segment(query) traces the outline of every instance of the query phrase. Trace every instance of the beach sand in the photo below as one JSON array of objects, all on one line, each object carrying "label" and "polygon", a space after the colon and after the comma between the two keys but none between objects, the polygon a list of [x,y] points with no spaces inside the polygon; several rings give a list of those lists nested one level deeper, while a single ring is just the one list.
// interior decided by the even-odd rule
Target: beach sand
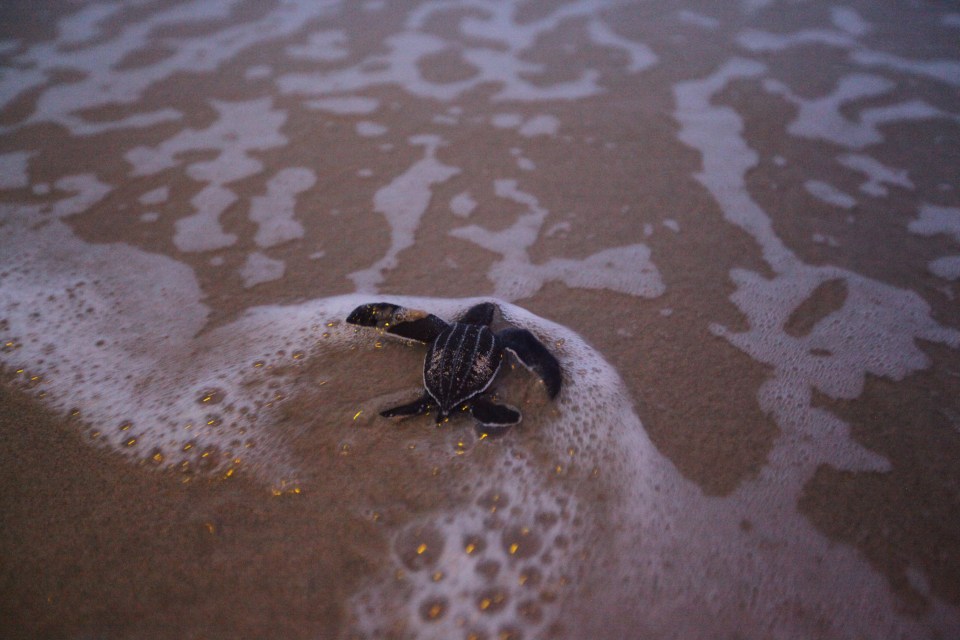
[{"label": "beach sand", "polygon": [[[960,285],[959,13],[928,4],[807,2],[675,3],[262,3],[219,1],[120,4],[7,2],[0,10],[5,84],[0,85],[0,632],[3,638],[401,638],[854,637],[950,637],[960,632]],[[524,423],[500,439],[479,440],[465,417],[436,429],[428,417],[390,423],[376,413],[419,392],[423,348],[343,327],[352,292],[365,301],[410,295],[446,311],[467,307],[459,298],[489,297],[537,333],[565,364],[564,392],[551,402],[533,375],[517,365],[495,388],[524,412]]]}]

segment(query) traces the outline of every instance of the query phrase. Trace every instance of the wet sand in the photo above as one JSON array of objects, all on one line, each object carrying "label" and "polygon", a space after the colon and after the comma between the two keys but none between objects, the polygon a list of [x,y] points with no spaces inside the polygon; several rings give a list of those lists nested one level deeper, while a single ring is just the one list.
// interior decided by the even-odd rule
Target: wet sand
[{"label": "wet sand", "polygon": [[345,613],[339,603],[373,571],[386,543],[376,524],[360,519],[343,507],[355,483],[347,473],[321,485],[329,490],[276,496],[240,475],[227,481],[160,472],[98,449],[82,439],[76,425],[50,416],[17,392],[2,391],[2,532],[0,538],[2,566],[4,638],[99,638],[334,637],[342,630]]},{"label": "wet sand", "polygon": [[[948,637],[960,627],[960,471],[960,270],[960,166],[958,13],[946,6],[887,3],[590,3],[261,3],[214,1],[118,5],[9,3],[0,8],[5,83],[0,88],[0,356],[0,620],[10,638],[405,637],[442,634],[462,605],[462,637],[802,637]],[[497,390],[524,409],[524,425],[501,440],[479,442],[464,420],[437,431],[426,419],[387,424],[375,412],[417,392],[422,350],[325,328],[328,299],[355,291],[370,297],[427,296],[441,306],[468,295],[514,303],[583,337],[575,348],[548,341],[568,366],[562,398],[550,403],[527,372],[513,372]],[[536,554],[514,561],[511,536],[536,521]],[[491,558],[461,560],[449,550],[479,545],[460,531],[484,530]],[[585,352],[611,364],[611,381],[579,364]],[[231,393],[198,421],[204,394],[215,387]],[[551,569],[527,588],[528,565],[542,558]],[[591,404],[590,384],[617,406]],[[546,340],[560,334],[529,319]]]}]

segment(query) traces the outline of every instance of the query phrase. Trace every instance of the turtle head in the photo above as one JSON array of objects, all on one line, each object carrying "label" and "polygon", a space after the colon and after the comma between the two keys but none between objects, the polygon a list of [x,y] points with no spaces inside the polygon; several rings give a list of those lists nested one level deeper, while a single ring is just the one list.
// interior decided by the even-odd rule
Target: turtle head
[{"label": "turtle head", "polygon": [[347,318],[346,323],[362,326],[373,327],[382,327],[388,325],[393,319],[400,307],[389,303],[374,303],[361,305],[354,309]]}]

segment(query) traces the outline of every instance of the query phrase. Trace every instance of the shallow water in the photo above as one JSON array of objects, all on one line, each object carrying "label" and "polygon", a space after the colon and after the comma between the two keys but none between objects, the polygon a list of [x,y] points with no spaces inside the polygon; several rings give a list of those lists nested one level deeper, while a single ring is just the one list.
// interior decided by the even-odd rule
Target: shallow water
[{"label": "shallow water", "polygon": [[[960,13],[934,4],[745,1],[723,5],[655,2],[195,2],[5,3],[0,10],[0,332],[4,385],[4,610],[21,636],[124,637],[521,637],[950,637],[960,632],[960,473],[960,327],[957,301],[960,258]],[[565,387],[555,402],[521,365],[497,379],[496,392],[523,411],[523,423],[500,438],[478,438],[465,417],[435,428],[428,417],[389,423],[376,412],[417,395],[424,349],[343,323],[356,304],[384,299],[452,318],[482,298],[499,302],[498,326],[527,326],[558,356]]]}]

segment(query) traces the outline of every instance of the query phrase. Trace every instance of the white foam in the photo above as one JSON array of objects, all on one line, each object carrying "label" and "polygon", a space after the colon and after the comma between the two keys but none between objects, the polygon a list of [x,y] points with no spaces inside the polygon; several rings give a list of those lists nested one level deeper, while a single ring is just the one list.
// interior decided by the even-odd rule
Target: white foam
[{"label": "white foam", "polygon": [[281,260],[273,259],[260,252],[251,252],[247,257],[245,262],[240,271],[240,275],[243,280],[243,286],[247,288],[282,278],[285,271],[285,263]]},{"label": "white foam", "polygon": [[603,20],[594,19],[589,22],[588,33],[593,43],[625,52],[630,61],[627,67],[627,72],[636,73],[648,69],[657,63],[658,57],[648,46],[621,36],[612,30]]},{"label": "white foam", "polygon": [[675,220],[671,219],[666,219],[661,222],[665,227],[676,233],[680,231],[679,223]]},{"label": "white foam", "polygon": [[960,243],[960,208],[941,206],[925,203],[920,205],[919,216],[908,224],[908,230],[913,233],[926,236],[941,234],[951,235]]},{"label": "white foam", "polygon": [[882,141],[883,137],[876,129],[863,122],[850,121],[841,113],[841,107],[850,102],[864,98],[882,95],[891,91],[895,85],[890,81],[878,76],[862,74],[852,74],[842,78],[833,92],[818,99],[806,99],[796,95],[785,85],[777,81],[769,80],[763,84],[769,92],[785,97],[798,108],[797,116],[788,127],[788,132],[793,135],[802,137],[827,140],[848,148],[859,149]]},{"label": "white foam", "polygon": [[375,137],[383,135],[389,130],[385,125],[370,121],[360,121],[355,126],[356,133],[363,137]]},{"label": "white foam", "polygon": [[359,292],[375,292],[383,279],[383,272],[396,266],[399,253],[412,245],[420,220],[430,203],[432,195],[431,189],[433,185],[441,183],[460,172],[458,168],[445,165],[436,159],[436,150],[442,143],[441,137],[430,135],[410,137],[410,144],[424,147],[424,157],[374,194],[374,209],[384,216],[390,228],[390,245],[385,255],[368,268],[349,274]]},{"label": "white foam", "polygon": [[57,23],[58,42],[69,45],[77,45],[94,39],[102,35],[101,23],[118,13],[122,8],[122,4],[104,3],[98,2],[82,7],[77,11],[61,18]]},{"label": "white foam", "polygon": [[14,189],[27,187],[30,183],[28,172],[28,162],[33,153],[22,151],[17,151],[0,154],[0,189]]},{"label": "white foam", "polygon": [[525,137],[534,137],[543,135],[554,136],[559,131],[560,121],[556,117],[548,114],[540,114],[530,118],[519,127],[518,132]]},{"label": "white foam", "polygon": [[851,209],[856,206],[857,202],[855,198],[828,183],[817,180],[808,180],[804,182],[804,188],[812,195],[823,202],[844,209]]},{"label": "white foam", "polygon": [[[134,105],[149,87],[178,73],[214,72],[240,52],[262,42],[289,36],[302,29],[304,23],[329,14],[339,2],[284,3],[267,11],[257,19],[230,25],[212,33],[206,30],[185,36],[166,35],[163,40],[171,46],[171,54],[150,64],[126,67],[120,63],[152,42],[152,34],[168,27],[228,21],[237,0],[192,0],[148,13],[138,21],[125,23],[107,37],[99,28],[103,20],[118,10],[122,5],[101,3],[90,5],[60,21],[66,36],[80,46],[62,48],[55,42],[44,41],[30,46],[26,51],[14,57],[15,65],[7,67],[0,81],[0,96],[13,97],[30,90],[40,90],[32,114],[13,128],[46,122],[63,125],[74,135],[91,135],[119,129],[145,127],[181,118],[177,110],[169,108],[137,113],[112,121],[90,121],[78,114],[107,105]],[[78,71],[79,81],[49,85],[47,79],[54,70]]]},{"label": "white foam", "polygon": [[852,36],[858,37],[868,34],[872,29],[871,25],[863,19],[857,11],[850,7],[838,6],[834,6],[830,8],[830,15],[832,24],[839,29]]},{"label": "white foam", "polygon": [[753,52],[778,52],[801,45],[818,44],[850,50],[850,61],[865,66],[877,66],[892,70],[930,78],[954,86],[960,86],[960,61],[952,59],[914,60],[883,51],[876,51],[860,45],[856,38],[869,32],[869,26],[851,9],[834,7],[831,14],[835,24],[842,30],[837,31],[826,29],[805,29],[790,33],[776,34],[750,29],[742,31],[737,37],[737,44]]},{"label": "white foam", "polygon": [[522,118],[519,114],[513,113],[499,113],[494,115],[489,119],[492,125],[497,128],[516,128],[521,124]]},{"label": "white foam", "polygon": [[253,241],[261,248],[272,247],[289,241],[302,238],[304,234],[303,226],[294,218],[297,195],[307,191],[316,184],[316,176],[313,171],[304,167],[290,167],[278,171],[268,182],[266,195],[253,197],[250,202],[250,220],[259,225]]},{"label": "white foam", "polygon": [[[545,83],[535,80],[545,72],[545,66],[523,59],[522,53],[533,46],[537,39],[553,31],[565,20],[578,17],[587,20],[587,35],[595,44],[626,53],[626,70],[639,73],[656,63],[656,56],[647,46],[619,35],[597,16],[600,5],[594,0],[582,0],[565,4],[544,17],[522,23],[514,19],[515,7],[507,3],[492,4],[475,0],[465,0],[457,4],[426,2],[412,10],[406,22],[406,31],[387,36],[382,42],[387,52],[372,56],[351,66],[317,73],[288,73],[277,79],[281,91],[288,94],[315,96],[359,91],[385,85],[399,86],[408,94],[449,102],[482,85],[491,84],[500,88],[492,99],[531,102],[549,100],[571,100],[599,94],[603,89],[598,85],[599,71],[593,68],[585,69],[573,80]],[[459,52],[462,62],[475,72],[465,79],[441,83],[429,81],[422,74],[420,63],[424,57],[448,51],[452,46]],[[461,34],[467,37],[468,45],[462,39],[448,40],[433,33],[425,33],[420,30],[433,16],[452,10],[462,13],[462,9],[477,9],[460,17],[458,24]],[[315,99],[306,104],[316,105]]]},{"label": "white foam", "polygon": [[935,259],[928,264],[928,268],[930,272],[939,277],[949,280],[956,280],[960,279],[960,255],[954,255],[952,256],[946,256]]},{"label": "white foam", "polygon": [[532,171],[536,169],[536,164],[530,159],[520,155],[516,156],[516,163],[518,168],[523,171]]},{"label": "white foam", "polygon": [[[822,463],[841,469],[883,471],[890,468],[886,460],[856,443],[842,419],[812,405],[813,389],[836,398],[857,398],[868,374],[897,380],[929,366],[929,358],[915,343],[919,339],[960,347],[960,332],[937,324],[926,302],[913,291],[899,289],[837,267],[805,265],[772,233],[769,216],[751,197],[744,182],[748,171],[757,164],[758,154],[743,140],[743,120],[732,108],[714,104],[714,97],[732,81],[763,75],[765,66],[736,58],[727,61],[706,78],[681,83],[674,88],[681,140],[701,153],[703,169],[694,175],[720,205],[724,219],[752,235],[774,275],[766,276],[739,268],[730,272],[736,288],[731,300],[748,320],[749,329],[737,332],[714,323],[711,330],[772,370],[758,394],[759,407],[774,418],[781,432],[758,478],[741,485],[710,526],[719,542],[732,533],[737,512],[754,525],[737,546],[720,546],[714,553],[725,562],[742,562],[740,578],[724,583],[724,593],[714,592],[708,610],[718,614],[736,606],[727,598],[748,585],[764,594],[751,608],[802,603],[804,608],[820,611],[826,628],[815,629],[802,620],[776,622],[776,633],[762,615],[746,620],[738,616],[726,623],[720,614],[707,625],[714,637],[729,623],[741,635],[799,637],[815,635],[844,638],[919,634],[912,620],[898,616],[887,584],[852,548],[833,545],[796,512],[795,505],[807,481]],[[825,282],[842,280],[847,294],[839,309],[822,318],[802,336],[788,334],[785,328],[792,312]],[[932,616],[921,624],[945,629],[957,625],[956,613],[941,617]],[[753,541],[777,540],[773,553],[755,548],[745,556],[741,554]],[[855,593],[864,596],[853,609],[835,598],[835,593]],[[701,575],[711,575],[711,560],[696,570]],[[684,549],[703,562],[702,549]],[[680,637],[699,633],[675,629]]]},{"label": "white foam", "polygon": [[716,18],[700,13],[686,9],[677,10],[677,16],[680,21],[707,30],[715,30],[719,28],[721,24]]},{"label": "white foam", "polygon": [[861,191],[871,196],[882,197],[888,195],[888,190],[885,185],[899,186],[908,189],[914,189],[914,184],[909,178],[906,170],[891,168],[881,163],[871,156],[863,154],[843,154],[837,158],[842,165],[860,172],[867,176],[868,180],[859,186]]},{"label": "white foam", "polygon": [[914,60],[888,53],[869,50],[858,50],[851,53],[851,59],[860,64],[871,66],[879,66],[889,69],[919,76],[927,77],[955,87],[960,86],[960,61],[951,59],[927,60]]},{"label": "white foam", "polygon": [[[0,361],[12,369],[22,369],[40,400],[58,412],[76,412],[98,430],[97,440],[136,459],[152,458],[164,466],[181,467],[181,459],[196,464],[205,452],[219,456],[208,472],[226,475],[238,467],[248,469],[252,478],[276,487],[297,473],[276,423],[284,401],[314,382],[295,375],[300,362],[321,366],[327,354],[344,354],[379,337],[375,331],[359,331],[341,322],[352,308],[370,299],[359,295],[320,299],[297,305],[253,308],[231,323],[203,332],[208,312],[193,273],[182,263],[121,244],[90,245],[76,238],[67,226],[55,218],[36,226],[41,207],[2,207],[11,227],[0,239],[0,301],[6,310],[5,338],[17,348],[0,352]],[[474,499],[410,526],[431,528],[429,550],[404,530],[387,531],[393,550],[383,569],[392,576],[391,563],[406,571],[406,588],[378,578],[354,597],[355,629],[368,630],[403,621],[422,638],[439,637],[459,628],[461,617],[486,634],[510,627],[535,636],[559,619],[574,591],[570,580],[590,570],[585,554],[600,522],[580,514],[575,487],[582,482],[604,482],[616,493],[616,466],[628,461],[617,433],[625,416],[630,430],[643,433],[613,369],[575,334],[506,303],[500,303],[505,321],[530,328],[548,344],[564,366],[566,386],[549,413],[539,417],[545,423],[543,435],[527,446],[508,438],[493,442],[476,439],[469,430],[423,432],[425,436],[463,438],[468,444],[460,461],[470,462],[470,448],[492,446],[502,450],[491,468],[471,480]],[[71,184],[85,192],[60,204],[60,215],[75,214],[106,194],[92,178],[76,178]],[[391,298],[395,302],[452,317],[478,300]],[[266,255],[250,254],[247,286],[263,281],[273,267]],[[424,601],[443,597],[443,614],[437,622],[424,613]],[[476,569],[498,562],[497,575],[491,583]],[[421,554],[430,562],[427,572],[418,565]],[[283,376],[275,365],[295,370]],[[214,394],[223,401],[204,404]],[[376,506],[357,504],[357,511]]]},{"label": "white foam", "polygon": [[466,190],[453,197],[450,202],[450,208],[454,215],[465,218],[469,216],[475,209],[478,203]]},{"label": "white foam", "polygon": [[141,195],[138,200],[141,204],[148,205],[153,205],[165,203],[169,197],[169,187],[163,186],[149,191]]},{"label": "white foam", "polygon": [[250,67],[245,71],[244,76],[247,80],[258,80],[267,78],[271,76],[273,72],[273,68],[268,65],[255,65]]},{"label": "white foam", "polygon": [[549,213],[534,196],[519,189],[515,180],[495,180],[494,185],[496,195],[522,205],[528,209],[509,227],[495,232],[475,224],[453,229],[449,235],[469,241],[502,256],[488,271],[488,278],[493,282],[496,295],[509,300],[521,299],[534,294],[548,281],[560,281],[572,287],[612,290],[643,297],[655,297],[663,294],[664,286],[658,270],[651,260],[649,250],[643,243],[603,250],[582,260],[554,258],[540,264],[532,264],[527,250],[536,242]]},{"label": "white foam", "polygon": [[776,34],[754,29],[747,29],[737,34],[736,41],[740,46],[754,53],[765,52],[778,52],[794,47],[812,44],[819,44],[841,48],[850,48],[856,45],[856,40],[846,33],[825,29],[806,29],[787,34]]},{"label": "white foam", "polygon": [[310,34],[307,44],[301,45],[289,45],[285,50],[287,55],[295,59],[322,62],[328,62],[337,61],[347,57],[349,53],[345,46],[347,39],[345,32],[338,30],[324,30]]},{"label": "white foam", "polygon": [[189,177],[207,184],[191,200],[194,210],[193,214],[177,221],[174,243],[181,251],[192,252],[208,251],[232,245],[236,240],[236,236],[225,232],[220,225],[219,216],[238,199],[227,184],[258,173],[263,169],[263,164],[252,152],[284,145],[288,139],[279,132],[286,119],[286,113],[273,108],[271,98],[237,102],[213,101],[212,105],[218,113],[218,119],[205,129],[184,129],[155,147],[136,147],[125,154],[125,158],[133,167],[132,176],[152,175],[179,164],[178,157],[186,151],[213,149],[219,153],[214,159],[190,163],[184,171]]},{"label": "white foam", "polygon": [[343,96],[341,97],[332,97],[306,101],[304,104],[307,108],[324,111],[340,115],[365,115],[375,112],[379,107],[379,100],[373,98],[358,96]]}]

